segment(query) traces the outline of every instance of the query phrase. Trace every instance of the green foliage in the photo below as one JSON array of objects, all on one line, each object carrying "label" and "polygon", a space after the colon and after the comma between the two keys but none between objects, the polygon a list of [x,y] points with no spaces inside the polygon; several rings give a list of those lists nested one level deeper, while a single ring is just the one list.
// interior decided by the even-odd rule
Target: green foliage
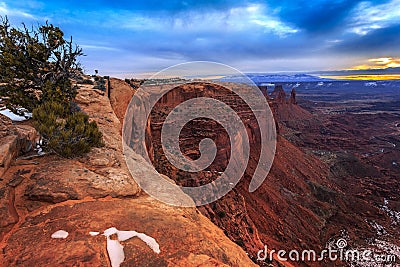
[{"label": "green foliage", "polygon": [[45,141],[45,147],[64,157],[71,157],[80,156],[90,151],[91,147],[98,147],[103,145],[102,139],[102,135],[97,126],[96,122],[89,122],[89,117],[82,112],[71,113],[60,103],[50,101],[33,110],[34,126],[41,134]]},{"label": "green foliage", "polygon": [[73,100],[76,95],[76,87],[72,84],[71,79],[76,77],[80,70],[77,58],[82,55],[82,50],[72,43],[72,38],[68,40],[64,39],[64,33],[59,28],[47,23],[36,28],[28,29],[24,24],[21,29],[10,26],[7,18],[1,18],[0,27],[0,97],[8,109],[17,114],[22,115],[26,112],[33,112],[34,126],[42,136],[44,148],[53,151],[62,156],[67,157],[79,156],[88,152],[93,147],[102,146],[102,135],[95,122],[90,122],[88,116],[80,111]]},{"label": "green foliage", "polygon": [[28,29],[23,23],[22,28],[12,27],[9,23],[7,18],[1,18],[0,27],[0,95],[6,107],[16,114],[22,115],[26,112],[32,112],[32,110],[47,101],[56,101],[62,103],[70,103],[76,94],[76,88],[71,84],[71,79],[80,68],[76,58],[82,55],[82,50],[77,46],[72,44],[72,36],[70,40],[64,39],[64,33],[59,28],[47,23],[36,28]]},{"label": "green foliage", "polygon": [[94,82],[92,80],[88,79],[82,79],[78,81],[79,84],[83,84],[94,85]]},{"label": "green foliage", "polygon": [[106,82],[104,78],[102,77],[96,77],[95,80],[96,83],[94,87],[92,88],[97,89],[104,91],[106,91],[106,85],[105,87]]}]

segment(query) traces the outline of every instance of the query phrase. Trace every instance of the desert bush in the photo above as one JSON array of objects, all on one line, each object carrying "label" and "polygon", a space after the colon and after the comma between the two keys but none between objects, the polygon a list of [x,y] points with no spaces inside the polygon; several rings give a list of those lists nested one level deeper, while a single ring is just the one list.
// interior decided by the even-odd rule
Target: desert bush
[{"label": "desert bush", "polygon": [[104,78],[102,77],[97,77],[99,78],[95,79],[96,83],[94,87],[92,88],[97,89],[104,91],[106,91],[106,85],[105,87],[106,82]]},{"label": "desert bush", "polygon": [[90,79],[83,79],[77,82],[80,84],[94,85],[94,82]]},{"label": "desert bush", "polygon": [[72,113],[62,105],[56,102],[48,102],[33,110],[34,127],[39,131],[43,138],[43,142],[44,148],[53,152],[61,156],[69,158],[79,156],[89,152],[92,147],[98,147],[103,145],[102,139],[102,135],[97,126],[96,122],[90,122],[88,115],[82,112],[76,112]]},{"label": "desert bush", "polygon": [[72,39],[66,40],[60,28],[47,23],[41,26],[29,28],[23,24],[21,28],[11,26],[7,18],[0,18],[0,97],[8,109],[17,114],[22,115],[26,112],[33,112],[34,126],[42,136],[43,142],[43,147],[65,157],[79,156],[89,151],[93,147],[102,145],[102,136],[95,122],[90,122],[88,116],[81,112],[79,108],[73,101],[77,93],[77,87],[70,81],[82,72],[77,58],[83,54],[81,48],[73,44]]},{"label": "desert bush", "polygon": [[31,112],[35,108],[49,100],[64,103],[69,103],[76,95],[76,86],[72,85],[71,80],[80,69],[77,58],[83,54],[81,48],[73,44],[72,37],[68,40],[64,39],[64,34],[60,28],[47,23],[36,28],[28,28],[23,24],[21,28],[14,27],[10,25],[8,19],[0,17],[0,98],[2,98],[7,108],[19,115],[24,115],[25,112]]}]

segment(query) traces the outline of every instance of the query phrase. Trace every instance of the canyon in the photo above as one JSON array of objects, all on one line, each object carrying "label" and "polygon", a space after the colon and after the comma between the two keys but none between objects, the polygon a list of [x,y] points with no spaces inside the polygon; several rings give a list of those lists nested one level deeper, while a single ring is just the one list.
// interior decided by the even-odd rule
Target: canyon
[{"label": "canyon", "polygon": [[[105,146],[93,149],[87,156],[75,159],[65,159],[53,154],[31,157],[26,155],[16,146],[5,155],[12,159],[6,161],[0,183],[0,212],[1,216],[0,239],[0,266],[111,266],[106,249],[106,238],[101,235],[93,237],[88,232],[102,232],[111,227],[116,227],[121,230],[134,230],[150,236],[156,240],[160,246],[161,254],[156,254],[142,241],[136,238],[123,242],[126,257],[123,266],[255,266],[242,249],[227,238],[221,230],[194,208],[185,208],[171,207],[153,199],[142,192],[129,173],[122,153],[121,124],[116,114],[123,114],[113,110],[111,103],[105,92],[88,85],[80,87],[76,101],[83,111],[96,121],[103,134]],[[2,116],[2,143],[8,144],[8,139],[18,133],[9,133],[14,127],[12,122]],[[50,235],[59,230],[67,231],[70,235],[65,239],[52,239]],[[135,167],[145,169],[145,163],[137,161]],[[132,91],[126,86],[119,90],[129,89],[127,95]],[[112,95],[117,99],[121,96]]]},{"label": "canyon", "polygon": [[[217,145],[217,153],[214,161],[206,170],[194,173],[181,170],[169,163],[164,154],[161,143],[161,129],[167,115],[174,107],[191,98],[211,97],[228,103],[243,121],[251,144],[250,156],[245,173],[233,190],[217,201],[197,208],[183,208],[166,205],[152,198],[142,191],[129,171],[124,159],[121,136],[126,108],[140,84],[111,78],[106,92],[84,85],[78,91],[77,104],[100,126],[106,146],[94,149],[85,157],[74,159],[63,159],[55,155],[30,156],[26,154],[39,137],[29,122],[15,123],[0,115],[0,150],[4,151],[0,168],[0,215],[2,219],[0,227],[0,266],[110,266],[103,236],[90,237],[89,231],[103,231],[111,226],[123,230],[136,230],[152,237],[160,244],[161,254],[156,254],[140,240],[132,239],[124,243],[126,259],[122,266],[344,266],[352,262],[304,262],[285,262],[275,257],[272,261],[257,261],[257,253],[267,245],[271,249],[297,250],[310,249],[320,251],[341,238],[346,239],[351,248],[377,248],[375,241],[386,242],[393,248],[399,248],[400,202],[398,193],[400,172],[396,159],[400,158],[399,116],[395,114],[327,114],[304,102],[292,88],[289,98],[283,86],[276,85],[270,94],[265,87],[260,87],[274,115],[277,131],[276,153],[270,172],[261,186],[254,192],[248,192],[249,184],[260,157],[260,135],[257,122],[248,107],[237,96],[225,90],[223,84],[215,85],[206,82],[179,84],[153,107],[147,126],[146,145],[151,162],[160,173],[182,186],[199,186],[216,180],[228,165],[232,148],[226,131],[215,121],[202,118],[191,121],[181,131],[179,145],[183,154],[192,160],[199,157],[199,142],[205,138],[211,138]],[[66,240],[56,240],[49,238],[56,230],[65,230],[71,234]],[[146,175],[148,161],[133,160],[134,167]]]},{"label": "canyon", "polygon": [[[152,111],[149,121],[150,131],[147,139],[147,149],[152,152],[152,162],[159,172],[166,175],[182,186],[199,186],[216,180],[228,165],[231,147],[226,131],[217,123],[208,119],[196,119],[187,124],[181,131],[179,143],[182,153],[189,158],[194,160],[200,157],[198,145],[203,138],[211,138],[217,145],[217,155],[213,163],[204,171],[193,173],[177,169],[164,156],[161,141],[161,127],[166,117],[174,107],[190,98],[203,97],[212,97],[230,104],[243,120],[250,138],[251,146],[250,158],[246,171],[240,183],[228,194],[214,203],[199,207],[200,211],[223,230],[229,238],[241,246],[258,265],[282,264],[278,262],[269,263],[257,261],[257,253],[266,243],[269,248],[300,251],[310,249],[321,251],[334,241],[346,237],[350,247],[373,247],[373,240],[383,238],[398,248],[398,217],[385,213],[382,208],[388,198],[391,207],[398,215],[399,201],[399,169],[391,162],[399,158],[397,145],[400,139],[399,130],[395,125],[400,116],[391,114],[361,115],[347,114],[325,115],[321,113],[312,113],[297,104],[295,89],[287,96],[281,85],[277,85],[270,95],[265,87],[260,87],[268,101],[277,124],[278,133],[276,155],[270,172],[261,187],[253,193],[248,192],[249,183],[259,158],[260,137],[257,131],[257,123],[251,115],[249,108],[236,97],[218,85],[211,86],[206,83],[193,85],[189,84],[178,85],[161,99]],[[321,262],[294,262],[295,266],[321,266]],[[382,153],[374,154],[386,139],[388,140],[384,147],[391,149]],[[323,266],[345,265],[350,263],[324,261]],[[375,155],[366,157],[369,152]]]}]

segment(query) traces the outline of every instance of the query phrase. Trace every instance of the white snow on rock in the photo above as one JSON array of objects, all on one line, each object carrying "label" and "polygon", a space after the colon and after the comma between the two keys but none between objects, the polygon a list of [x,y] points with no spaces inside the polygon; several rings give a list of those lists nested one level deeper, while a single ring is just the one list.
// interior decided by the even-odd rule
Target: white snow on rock
[{"label": "white snow on rock", "polygon": [[381,250],[382,250],[391,255],[395,255],[398,258],[400,258],[400,247],[392,243],[385,241],[376,239],[375,242],[376,246]]},{"label": "white snow on rock", "polygon": [[69,233],[63,230],[58,230],[60,231],[57,231],[51,235],[51,238],[56,239],[64,239],[68,237]]},{"label": "white snow on rock", "polygon": [[121,241],[125,241],[133,237],[137,237],[139,238],[149,246],[155,253],[159,254],[160,252],[159,244],[157,243],[155,239],[143,233],[139,233],[135,231],[119,231],[117,232],[118,240]]},{"label": "white snow on rock", "polygon": [[385,212],[392,220],[392,225],[399,225],[400,223],[400,212],[398,211],[392,210],[389,206],[389,201],[386,199],[384,199],[384,205],[381,206],[381,210]]},{"label": "white snow on rock", "polygon": [[376,222],[377,221],[370,221],[366,220],[366,222],[376,230],[377,235],[386,235],[387,233],[384,227]]},{"label": "white snow on rock", "polygon": [[[395,259],[400,257],[400,247],[396,245],[386,241],[376,239],[367,247],[358,247],[352,248],[352,250],[361,252],[361,258],[350,259],[347,261],[350,265],[349,266],[365,267],[388,266],[397,266]],[[370,251],[371,255],[366,259],[362,259],[362,253],[366,251]]]},{"label": "white snow on rock", "polygon": [[363,84],[366,86],[369,87],[376,87],[377,86],[377,82],[367,82]]},{"label": "white snow on rock", "polygon": [[94,236],[96,236],[100,234],[100,232],[89,232],[89,235]]},{"label": "white snow on rock", "polygon": [[[107,240],[107,251],[109,256],[110,262],[112,267],[118,267],[125,261],[125,257],[123,246],[119,243],[125,241],[134,237],[137,237],[147,244],[154,252],[158,254],[161,252],[158,244],[155,239],[145,234],[134,231],[120,231],[114,227],[105,230],[103,234]],[[68,237],[69,233],[63,230],[59,230],[51,235],[51,238],[58,239],[64,239]],[[96,236],[100,234],[99,232],[89,232],[89,235]],[[110,238],[113,234],[117,236],[117,241]]]},{"label": "white snow on rock", "polygon": [[[155,253],[159,254],[160,252],[159,244],[157,243],[155,239],[145,234],[134,231],[120,231],[114,227],[113,227],[104,231],[103,235],[107,237],[107,249],[112,267],[119,267],[122,262],[124,261],[125,257],[124,251],[123,250],[123,246],[118,242],[122,242],[134,237],[138,237],[150,247]],[[114,234],[116,234],[118,240],[113,240],[109,237]]]},{"label": "white snow on rock", "polygon": [[103,235],[107,237],[108,237],[112,235],[117,233],[119,231],[114,227],[110,228],[108,228],[108,229],[104,231]]},{"label": "white snow on rock", "polygon": [[32,115],[29,113],[28,112],[27,117],[16,115],[18,114],[15,114],[8,109],[3,109],[5,110],[0,110],[0,114],[4,114],[3,115],[8,117],[9,118],[14,121],[24,121],[28,119],[26,118],[30,118]]},{"label": "white snow on rock", "polygon": [[121,241],[125,241],[131,238],[136,236],[137,232],[135,231],[117,231],[118,240]]},{"label": "white snow on rock", "polygon": [[107,249],[112,267],[119,267],[122,262],[124,261],[125,257],[123,247],[119,242],[118,240],[111,240],[109,236],[107,236]]}]

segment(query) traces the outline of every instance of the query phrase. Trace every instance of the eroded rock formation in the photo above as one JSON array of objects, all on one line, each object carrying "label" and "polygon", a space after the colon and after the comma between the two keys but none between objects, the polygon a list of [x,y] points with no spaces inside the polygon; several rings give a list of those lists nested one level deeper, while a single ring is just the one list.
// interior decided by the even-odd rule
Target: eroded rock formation
[{"label": "eroded rock formation", "polygon": [[29,152],[35,145],[39,138],[38,134],[34,128],[28,125],[14,125],[10,119],[0,114],[0,178],[10,166],[11,163],[19,154]]},{"label": "eroded rock formation", "polygon": [[[161,253],[157,255],[137,238],[124,242],[127,266],[252,266],[258,252],[265,244],[271,249],[314,249],[319,252],[328,242],[345,236],[352,247],[367,247],[369,241],[379,237],[399,246],[396,216],[398,208],[398,172],[395,166],[385,167],[379,163],[398,156],[398,150],[374,155],[366,162],[361,155],[347,153],[352,150],[364,153],[380,147],[370,146],[370,132],[378,136],[381,129],[370,125],[362,116],[359,122],[349,116],[335,116],[322,120],[297,105],[295,90],[287,100],[283,88],[278,87],[269,102],[281,134],[278,138],[276,155],[272,169],[261,187],[253,193],[248,193],[248,186],[259,156],[257,124],[241,101],[213,86],[198,85],[195,92],[184,88],[166,95],[154,110],[147,130],[149,155],[158,171],[172,178],[176,183],[191,186],[207,183],[217,178],[227,165],[231,148],[225,130],[213,121],[199,119],[184,128],[180,140],[181,151],[191,158],[199,157],[198,142],[208,136],[217,142],[218,156],[208,169],[194,175],[178,170],[169,164],[163,156],[159,140],[162,120],[173,107],[190,98],[202,96],[216,97],[228,102],[243,117],[252,147],[249,164],[241,181],[232,191],[221,199],[198,209],[172,207],[153,200],[140,191],[127,169],[122,151],[120,131],[124,113],[134,90],[122,81],[112,79],[111,104],[104,92],[87,88],[80,89],[77,100],[82,109],[96,121],[104,135],[106,146],[94,150],[85,157],[75,160],[66,160],[50,155],[32,160],[11,161],[6,172],[0,178],[0,266],[75,266],[109,266],[104,236],[90,237],[89,231],[101,231],[114,226],[121,230],[135,230],[153,236],[160,245]],[[344,262],[280,262],[276,260],[272,262],[255,262],[262,266],[342,266]],[[4,136],[17,135],[10,121],[5,120],[0,123],[0,141],[6,144]],[[379,115],[376,120],[385,124],[387,134],[393,136],[393,144],[398,145],[394,134],[388,130],[391,122],[387,115]],[[134,166],[145,176],[147,163],[137,155],[133,160]],[[60,229],[68,231],[70,235],[66,240],[51,240],[50,235]],[[364,132],[362,127],[371,127],[371,131]],[[377,232],[377,224],[382,228]]]},{"label": "eroded rock formation", "polygon": [[[357,187],[352,181],[345,182],[336,177],[335,171],[341,163],[333,169],[331,163],[310,153],[294,145],[282,136],[278,138],[276,155],[273,166],[267,178],[259,189],[252,193],[248,192],[249,181],[258,161],[259,151],[257,127],[245,105],[238,99],[217,86],[197,84],[192,91],[188,85],[180,86],[166,95],[153,110],[149,124],[150,128],[147,145],[153,152],[150,156],[158,171],[174,179],[178,184],[186,186],[196,186],[214,181],[224,169],[229,159],[230,146],[228,138],[223,128],[216,123],[205,119],[196,119],[182,129],[179,141],[181,150],[188,158],[195,159],[199,157],[198,143],[205,138],[211,138],[216,142],[218,150],[216,159],[208,169],[194,174],[179,170],[170,164],[163,155],[160,140],[161,129],[163,121],[172,108],[189,99],[204,96],[216,98],[228,102],[237,113],[243,116],[252,147],[250,154],[250,160],[243,178],[233,191],[214,203],[198,208],[211,220],[223,230],[229,238],[244,248],[252,258],[256,260],[256,253],[266,244],[271,248],[291,250],[313,249],[320,252],[329,240],[339,239],[345,230],[347,237],[353,241],[355,246],[366,245],[368,240],[377,234],[368,222],[380,220],[383,225],[393,233],[397,231],[395,227],[390,226],[390,218],[382,215],[380,208],[375,203],[375,198],[367,199],[353,197],[353,190],[344,191],[343,187],[347,182],[353,189]],[[297,105],[295,89],[288,100],[282,86],[277,86],[272,94],[269,102],[282,135],[301,125],[303,130],[309,125],[316,126],[318,122],[311,113]],[[342,263],[325,261],[323,266],[336,266]],[[309,265],[319,266],[321,265],[309,263],[292,263],[296,266]],[[360,163],[360,169],[369,168]],[[256,262],[261,265],[268,263]],[[359,172],[357,176],[365,175]]]},{"label": "eroded rock formation", "polygon": [[[31,160],[20,160],[7,170],[0,181],[0,256],[0,266],[110,266],[106,248],[106,240],[104,236],[91,236],[88,232],[95,231],[101,232],[110,227],[116,227],[122,230],[135,230],[153,236],[160,245],[161,253],[156,254],[140,240],[134,238],[124,242],[126,259],[122,266],[255,266],[241,248],[227,238],[221,230],[194,208],[183,208],[171,207],[151,199],[142,193],[127,169],[123,155],[120,131],[121,127],[119,120],[104,92],[85,87],[80,89],[76,99],[80,107],[97,123],[104,136],[105,147],[93,149],[87,156],[78,159],[66,160],[54,155],[49,155]],[[50,235],[59,230],[66,230],[70,235],[65,239],[52,239]],[[146,169],[143,162],[133,160],[134,167]],[[116,112],[121,116],[123,109]],[[7,142],[2,136],[1,142]],[[9,130],[8,121],[5,128]]]}]

